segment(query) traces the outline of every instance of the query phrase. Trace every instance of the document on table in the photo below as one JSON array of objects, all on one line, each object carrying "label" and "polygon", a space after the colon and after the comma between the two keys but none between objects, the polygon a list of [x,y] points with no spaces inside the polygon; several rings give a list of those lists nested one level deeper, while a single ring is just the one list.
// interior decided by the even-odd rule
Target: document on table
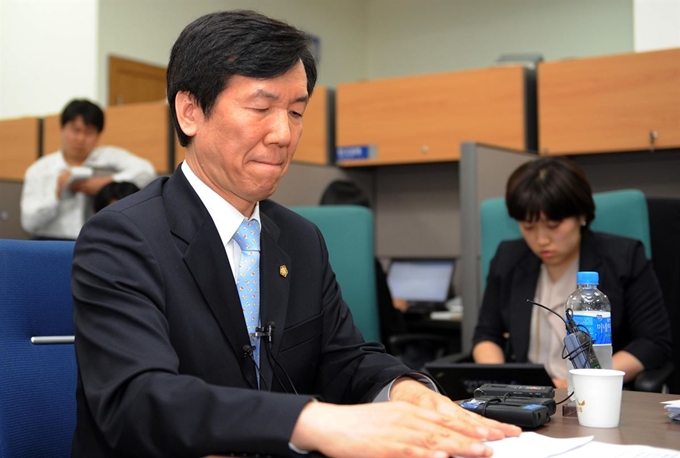
[{"label": "document on table", "polygon": [[509,438],[498,441],[491,441],[486,443],[494,450],[493,458],[581,458],[585,456],[605,456],[609,458],[680,458],[680,451],[640,445],[623,445],[598,442],[592,440],[594,436],[589,436],[573,438],[553,438],[533,432],[523,432],[519,437]]},{"label": "document on table", "polygon": [[666,411],[667,411],[669,418],[677,422],[680,422],[680,400],[673,400],[671,401],[666,401],[662,402]]}]

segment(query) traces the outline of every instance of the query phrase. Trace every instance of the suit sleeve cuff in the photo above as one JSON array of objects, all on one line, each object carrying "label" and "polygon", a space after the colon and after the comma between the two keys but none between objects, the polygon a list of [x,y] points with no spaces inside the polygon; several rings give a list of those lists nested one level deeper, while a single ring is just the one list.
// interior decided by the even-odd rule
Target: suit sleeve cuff
[{"label": "suit sleeve cuff", "polygon": [[395,382],[405,377],[413,379],[423,384],[428,388],[435,392],[439,393],[437,386],[431,378],[425,374],[420,372],[410,372],[393,380],[380,391],[376,396],[372,402],[383,402],[390,401],[390,395],[391,389]]}]

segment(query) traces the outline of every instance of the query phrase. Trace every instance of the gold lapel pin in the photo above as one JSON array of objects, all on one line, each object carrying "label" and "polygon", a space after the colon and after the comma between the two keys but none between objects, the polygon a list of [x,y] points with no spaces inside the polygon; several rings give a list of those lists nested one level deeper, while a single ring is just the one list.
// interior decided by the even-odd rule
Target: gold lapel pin
[{"label": "gold lapel pin", "polygon": [[286,278],[289,272],[286,266],[287,265],[281,265],[279,269],[279,273],[282,277]]}]

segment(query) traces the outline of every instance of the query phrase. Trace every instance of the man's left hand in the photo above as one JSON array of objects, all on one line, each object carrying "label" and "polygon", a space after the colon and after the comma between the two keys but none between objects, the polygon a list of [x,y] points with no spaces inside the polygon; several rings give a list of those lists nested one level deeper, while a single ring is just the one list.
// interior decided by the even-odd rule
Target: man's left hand
[{"label": "man's left hand", "polygon": [[410,403],[427,409],[434,410],[451,418],[450,428],[467,436],[490,440],[497,440],[502,438],[519,436],[521,429],[517,426],[503,423],[480,416],[461,407],[445,396],[435,392],[425,386],[421,383],[409,377],[403,377],[395,382],[390,393],[390,401],[400,401]]}]

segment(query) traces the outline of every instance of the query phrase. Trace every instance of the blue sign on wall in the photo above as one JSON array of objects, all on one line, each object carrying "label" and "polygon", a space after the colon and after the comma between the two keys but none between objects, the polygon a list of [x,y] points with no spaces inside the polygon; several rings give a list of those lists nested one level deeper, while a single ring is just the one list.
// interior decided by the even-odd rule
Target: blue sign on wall
[{"label": "blue sign on wall", "polygon": [[372,146],[365,145],[361,146],[356,146],[336,147],[336,160],[339,161],[351,160],[374,159],[377,157],[377,149],[374,145]]}]

